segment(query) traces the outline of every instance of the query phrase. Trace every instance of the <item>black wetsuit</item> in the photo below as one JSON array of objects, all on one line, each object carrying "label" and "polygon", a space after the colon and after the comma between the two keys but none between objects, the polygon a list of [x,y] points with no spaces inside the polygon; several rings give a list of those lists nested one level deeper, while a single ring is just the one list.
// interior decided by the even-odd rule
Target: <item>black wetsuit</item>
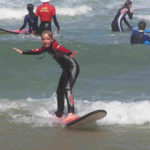
[{"label": "black wetsuit", "polygon": [[133,32],[130,39],[130,43],[133,44],[144,44],[145,40],[146,41],[150,42],[150,37],[149,36],[144,34],[144,32],[134,31]]},{"label": "black wetsuit", "polygon": [[58,63],[61,67],[63,71],[62,72],[57,89],[57,108],[56,115],[59,117],[61,117],[64,112],[64,98],[68,99],[67,100],[68,108],[68,113],[72,112],[73,114],[74,112],[74,101],[72,95],[72,89],[80,71],[79,66],[75,59],[70,57],[70,56],[72,53],[70,50],[66,49],[55,41],[51,44],[51,46],[47,48],[42,47],[38,49],[34,49],[27,51],[23,51],[23,54],[28,54],[30,55],[35,54],[39,54],[45,52],[47,52],[53,56],[53,57]]},{"label": "black wetsuit", "polygon": [[131,13],[129,8],[127,8],[128,10],[126,13],[122,14],[121,11],[127,7],[122,7],[124,8],[120,8],[117,13],[111,25],[112,29],[112,31],[118,31],[122,32],[123,31],[122,22],[123,20],[129,28],[130,29],[131,29],[131,25],[129,23],[126,18],[126,14],[128,14],[130,20],[131,19],[133,18],[133,13]]},{"label": "black wetsuit", "polygon": [[28,23],[29,29],[29,33],[31,33],[33,29],[33,23],[35,15],[35,13],[30,13],[26,15],[25,15],[24,19],[24,23],[20,29],[21,30],[25,28]]},{"label": "black wetsuit", "polygon": [[[35,24],[34,22],[34,29],[37,30],[38,30],[38,34],[41,35],[42,32],[46,30],[52,31],[51,28],[51,22],[47,21],[41,21],[41,22],[38,29],[37,25],[38,21],[38,17],[36,16],[34,20]],[[54,23],[58,29],[60,28],[57,20],[56,15],[54,15],[53,18]]]}]

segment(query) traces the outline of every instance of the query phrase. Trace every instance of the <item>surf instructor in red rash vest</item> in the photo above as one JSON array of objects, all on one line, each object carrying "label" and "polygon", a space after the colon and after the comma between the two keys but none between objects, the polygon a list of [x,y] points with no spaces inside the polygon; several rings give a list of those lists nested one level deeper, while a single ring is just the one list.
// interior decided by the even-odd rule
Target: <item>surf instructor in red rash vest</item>
[{"label": "surf instructor in red rash vest", "polygon": [[[55,7],[49,4],[50,0],[41,0],[41,1],[43,4],[37,7],[35,16],[36,16],[34,20],[33,27],[33,32],[31,33],[35,34],[35,30],[36,32],[38,29],[38,33],[41,34],[44,30],[48,30],[51,31],[51,22],[53,18],[54,23],[57,28],[57,34],[59,34],[60,30],[59,24],[57,20]],[[41,21],[39,28],[38,27],[38,17],[40,17],[40,21]]]}]

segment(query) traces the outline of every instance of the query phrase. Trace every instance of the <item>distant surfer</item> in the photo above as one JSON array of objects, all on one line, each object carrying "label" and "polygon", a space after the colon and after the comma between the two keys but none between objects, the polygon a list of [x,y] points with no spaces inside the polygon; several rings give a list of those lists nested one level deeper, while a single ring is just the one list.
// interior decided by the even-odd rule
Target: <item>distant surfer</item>
[{"label": "distant surfer", "polygon": [[128,14],[129,19],[133,19],[133,16],[134,10],[130,8],[132,8],[132,1],[130,0],[126,0],[126,1],[123,6],[123,7],[119,9],[111,25],[112,29],[112,31],[114,31],[123,32],[122,21],[124,21],[126,25],[127,25],[130,30],[132,30],[132,28],[130,24],[129,23],[126,18],[126,14]]},{"label": "distant surfer", "polygon": [[138,24],[138,31],[133,31],[130,39],[131,44],[143,44],[147,41],[148,42],[150,42],[150,37],[149,36],[144,34],[144,31],[146,27],[146,25],[145,21],[140,21]]},{"label": "distant surfer", "polygon": [[[54,23],[57,28],[57,35],[60,31],[60,29],[59,24],[57,20],[55,7],[49,4],[50,0],[41,0],[41,1],[43,4],[37,7],[35,16],[36,16],[34,20],[34,24],[33,28],[34,28],[33,34],[35,34],[35,32],[38,28],[39,35],[40,34],[45,30],[47,30],[51,31],[51,22],[53,18]],[[38,25],[38,17],[40,17],[40,21],[41,21],[39,28]]]},{"label": "distant surfer", "polygon": [[26,26],[28,23],[29,28],[29,32],[27,33],[32,33],[33,27],[33,22],[35,15],[34,11],[33,13],[34,7],[35,6],[31,3],[30,2],[27,6],[28,13],[29,14],[25,15],[24,19],[24,23],[19,30],[20,33],[22,29],[23,30]]},{"label": "distant surfer", "polygon": [[41,47],[37,49],[32,49],[27,51],[23,51],[19,49],[15,48],[12,48],[16,51],[21,54],[28,55],[33,55],[40,54],[44,52],[46,52],[52,55],[53,57],[58,63],[62,69],[63,70],[61,75],[57,89],[57,110],[55,113],[57,117],[62,117],[64,112],[64,101],[65,97],[67,99],[68,109],[68,115],[74,116],[74,100],[72,94],[72,89],[78,76],[79,72],[79,66],[75,59],[73,58],[75,57],[77,53],[76,51],[72,52],[68,49],[65,48],[56,41],[53,37],[52,33],[49,31],[43,31],[41,35],[41,39],[42,47]]}]

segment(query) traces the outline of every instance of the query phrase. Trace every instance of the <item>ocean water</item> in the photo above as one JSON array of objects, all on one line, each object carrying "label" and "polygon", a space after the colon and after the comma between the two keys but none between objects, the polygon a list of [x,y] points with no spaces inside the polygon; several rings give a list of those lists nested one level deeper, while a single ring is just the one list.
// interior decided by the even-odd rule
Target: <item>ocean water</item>
[{"label": "ocean water", "polygon": [[[103,109],[107,111],[107,115],[104,119],[100,120],[94,125],[81,129],[67,129],[63,127],[59,127],[54,124],[55,121],[49,119],[50,115],[56,110],[56,90],[61,71],[57,63],[50,56],[46,54],[43,59],[37,59],[41,56],[22,56],[12,50],[12,46],[25,50],[41,47],[40,38],[35,38],[30,35],[22,35],[0,34],[0,149],[9,150],[75,150],[146,150],[150,149],[150,145],[149,141],[150,135],[150,61],[150,47],[147,45],[130,45],[130,38],[131,32],[124,26],[125,33],[112,33],[110,25],[118,9],[125,0],[69,0],[51,0],[51,4],[56,6],[57,18],[61,28],[61,33],[57,36],[55,25],[51,26],[56,40],[67,48],[73,51],[77,49],[78,53],[76,59],[80,66],[80,74],[73,89],[73,93],[75,100],[75,107],[76,115],[83,115],[91,111],[99,109]],[[0,28],[14,30],[19,29],[23,22],[24,15],[27,13],[26,8],[27,3],[32,2],[36,7],[41,4],[40,0],[0,0]],[[149,0],[133,0],[134,19],[129,22],[133,25],[136,25],[140,19],[144,19],[150,27]]]}]

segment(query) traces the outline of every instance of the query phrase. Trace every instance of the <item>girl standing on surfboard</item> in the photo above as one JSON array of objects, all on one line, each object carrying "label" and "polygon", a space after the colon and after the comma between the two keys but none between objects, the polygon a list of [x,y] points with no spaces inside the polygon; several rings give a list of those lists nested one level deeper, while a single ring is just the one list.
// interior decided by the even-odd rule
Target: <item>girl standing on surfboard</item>
[{"label": "girl standing on surfboard", "polygon": [[61,75],[57,89],[57,110],[55,113],[57,117],[62,117],[64,112],[64,101],[65,97],[67,99],[68,109],[68,114],[74,115],[74,100],[72,94],[72,89],[78,76],[79,72],[79,66],[75,59],[74,58],[77,54],[77,52],[76,51],[72,52],[68,49],[65,48],[56,41],[53,37],[52,33],[49,31],[43,31],[41,35],[41,42],[43,46],[37,49],[33,49],[25,51],[23,51],[17,48],[12,48],[16,51],[21,54],[26,55],[33,55],[40,54],[44,52],[46,52],[53,56],[54,60],[55,59],[62,69],[63,70]]},{"label": "girl standing on surfboard", "polygon": [[124,23],[130,28],[128,29],[132,29],[131,25],[129,23],[126,18],[126,14],[128,14],[130,20],[131,19],[133,18],[133,14],[134,10],[130,8],[133,6],[132,5],[132,1],[131,0],[127,0],[124,4],[122,8],[119,9],[111,25],[112,29],[112,31],[118,31],[123,32],[122,21],[126,22]]}]

